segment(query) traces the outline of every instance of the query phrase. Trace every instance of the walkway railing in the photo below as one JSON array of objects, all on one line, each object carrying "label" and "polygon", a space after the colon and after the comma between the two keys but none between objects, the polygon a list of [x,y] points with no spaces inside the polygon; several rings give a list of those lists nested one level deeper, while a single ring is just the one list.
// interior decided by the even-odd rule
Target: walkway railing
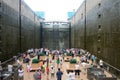
[{"label": "walkway railing", "polygon": [[[107,72],[108,72],[114,77],[116,77],[120,79],[120,70],[115,67],[104,61],[103,60],[104,68]],[[96,60],[97,64],[99,64],[100,59],[98,57]]]},{"label": "walkway railing", "polygon": [[[11,72],[8,71],[8,65],[13,65],[14,64],[16,60],[19,56],[13,56],[13,58],[9,58],[11,59],[5,61],[0,64],[1,67],[2,65],[2,70],[0,72],[0,80],[17,80],[18,78],[18,69],[22,66],[20,65],[14,65],[13,67],[13,71]],[[9,76],[5,76],[4,74],[9,74]]]},{"label": "walkway railing", "polygon": [[1,63],[2,68],[3,67],[7,67],[8,64],[10,64],[14,63],[15,59],[14,61],[14,58],[11,58]]}]

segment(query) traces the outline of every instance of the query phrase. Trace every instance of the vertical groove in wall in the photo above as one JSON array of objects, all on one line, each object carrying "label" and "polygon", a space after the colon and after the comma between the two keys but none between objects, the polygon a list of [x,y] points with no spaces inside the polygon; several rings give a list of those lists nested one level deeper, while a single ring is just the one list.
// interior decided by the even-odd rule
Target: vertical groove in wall
[{"label": "vertical groove in wall", "polygon": [[86,0],[85,1],[85,17],[84,26],[85,24],[84,29],[84,48],[86,51]]},{"label": "vertical groove in wall", "polygon": [[19,53],[20,52],[21,54],[22,50],[21,52],[22,49],[21,40],[21,0],[19,0],[19,38],[20,44],[19,42],[20,47],[19,45],[20,49]]}]

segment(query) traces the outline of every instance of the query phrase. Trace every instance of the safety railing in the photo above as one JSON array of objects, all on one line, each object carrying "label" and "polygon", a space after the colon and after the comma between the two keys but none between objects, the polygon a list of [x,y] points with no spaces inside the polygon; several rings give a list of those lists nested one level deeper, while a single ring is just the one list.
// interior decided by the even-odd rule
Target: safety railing
[{"label": "safety railing", "polygon": [[[115,67],[104,61],[103,60],[104,69],[108,72],[114,77],[116,77],[120,80],[120,70]],[[96,63],[99,64],[100,59],[98,58],[96,58]]]},{"label": "safety railing", "polygon": [[[13,56],[13,58],[10,58],[10,59],[3,62],[0,65],[2,69],[0,70],[0,80],[17,80],[18,79],[18,70],[21,67],[21,65],[13,65],[14,64],[16,63],[16,61],[19,56]],[[8,71],[8,65],[13,65],[13,68],[12,69],[14,70],[11,72]],[[5,75],[6,73],[7,75]],[[8,76],[7,76],[8,75]]]}]

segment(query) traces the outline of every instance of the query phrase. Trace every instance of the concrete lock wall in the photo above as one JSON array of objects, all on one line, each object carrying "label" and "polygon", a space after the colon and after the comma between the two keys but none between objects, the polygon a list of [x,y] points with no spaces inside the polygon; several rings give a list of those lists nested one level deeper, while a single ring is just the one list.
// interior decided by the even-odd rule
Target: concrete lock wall
[{"label": "concrete lock wall", "polygon": [[[120,69],[120,52],[120,34],[120,0],[86,0],[86,4],[85,1],[83,3],[79,8],[76,13],[75,16],[72,17],[72,33],[71,31],[72,36],[71,37],[72,47],[82,48],[87,50],[91,52],[90,53],[94,54],[98,57],[103,59],[103,60]],[[86,5],[86,12],[85,9],[85,3]],[[86,19],[85,17],[85,11],[86,13]],[[86,29],[85,27],[86,24]],[[85,21],[86,20],[86,23]]]},{"label": "concrete lock wall", "polygon": [[71,46],[77,48],[79,47],[84,48],[84,17],[85,9],[84,11],[85,6],[83,5],[85,5],[83,2],[82,4],[77,11],[73,17],[71,23]]},{"label": "concrete lock wall", "polygon": [[[6,60],[10,58],[14,55],[17,55],[18,52],[20,52],[20,33],[19,18],[19,0],[0,0],[0,60],[4,61],[5,60]],[[21,45],[22,49],[21,49],[22,51],[21,52],[23,52],[30,48],[39,48],[40,46],[40,21],[41,19],[35,15],[33,11],[22,1],[21,4]]]},{"label": "concrete lock wall", "polygon": [[[120,1],[118,0],[86,0],[86,4],[84,1],[83,3],[79,8],[76,13],[75,16],[72,17],[71,26],[72,26],[71,31],[71,47],[80,48],[86,49],[86,50],[90,51],[90,53],[94,54],[98,57],[103,59],[103,60],[120,69],[120,58],[119,60],[120,54],[119,55],[120,49],[120,44],[119,46],[120,40]],[[0,60],[4,61],[5,60],[11,58],[12,56],[17,54],[20,50],[20,36],[19,17],[19,0],[0,0]],[[37,17],[31,9],[22,1],[21,8],[21,40],[22,52],[28,49],[29,48],[39,48],[40,46],[40,21],[42,21],[41,19]],[[67,43],[65,44],[69,46],[69,44]],[[49,33],[51,32],[51,34],[52,34],[51,30]],[[67,34],[69,33],[67,32],[66,32]],[[52,45],[48,46],[51,47],[51,46]],[[63,34],[62,32],[61,35]],[[69,39],[64,39],[67,40]]]},{"label": "concrete lock wall", "polygon": [[69,30],[70,26],[68,22],[58,22],[55,21],[51,22],[44,22],[43,25],[44,26],[42,30],[42,37],[43,35],[42,40],[42,47],[52,49],[56,49],[69,48],[70,44],[69,46]]}]

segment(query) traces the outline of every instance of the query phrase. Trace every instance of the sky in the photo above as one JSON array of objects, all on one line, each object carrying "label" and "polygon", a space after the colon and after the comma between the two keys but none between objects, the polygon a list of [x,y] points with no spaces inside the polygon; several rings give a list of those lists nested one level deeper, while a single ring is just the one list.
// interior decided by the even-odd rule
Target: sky
[{"label": "sky", "polygon": [[77,10],[84,0],[24,0],[33,11],[44,11],[45,13],[45,20],[50,21],[63,21],[67,20],[67,16],[68,18],[67,13],[68,12],[77,11]]}]

